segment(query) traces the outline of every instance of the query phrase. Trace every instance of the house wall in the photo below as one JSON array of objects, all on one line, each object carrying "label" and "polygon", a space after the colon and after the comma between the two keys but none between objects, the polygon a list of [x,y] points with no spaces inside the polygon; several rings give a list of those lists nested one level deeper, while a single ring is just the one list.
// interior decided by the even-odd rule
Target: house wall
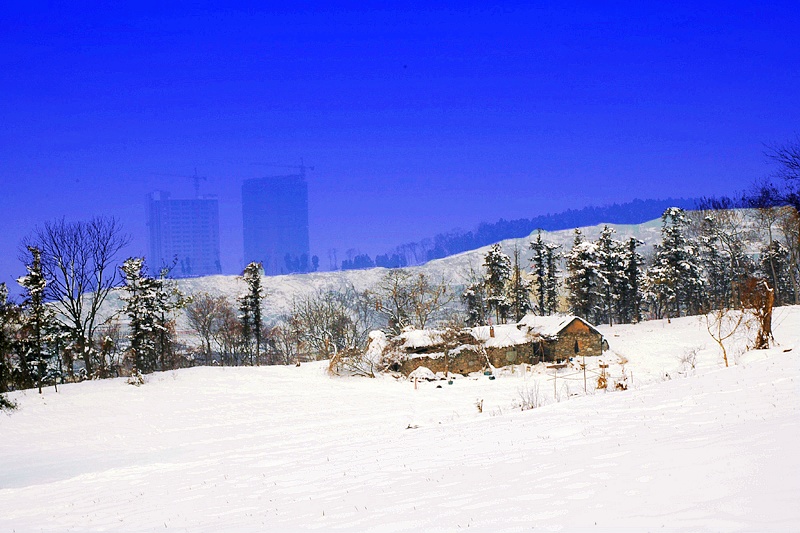
[{"label": "house wall", "polygon": [[[602,355],[602,335],[595,332],[579,320],[573,320],[559,335],[558,340],[546,342],[545,355],[548,360],[565,360],[575,356],[598,356]],[[579,352],[575,354],[575,343],[577,340],[579,347]]]},{"label": "house wall", "polygon": [[539,356],[539,348],[533,343],[527,343],[518,345],[500,348],[486,348],[487,356],[489,360],[494,367],[502,367],[510,365],[523,364],[536,364],[542,359]]},{"label": "house wall", "polygon": [[[500,348],[487,348],[485,357],[478,349],[462,348],[457,354],[449,356],[448,365],[449,373],[464,374],[483,371],[487,366],[487,358],[495,368],[518,364],[537,364],[543,358],[539,356],[539,347],[531,343],[526,344]],[[433,357],[422,355],[407,359],[399,363],[399,371],[407,375],[422,365],[434,372],[445,372],[445,359],[441,354],[437,354]]]},{"label": "house wall", "polygon": [[[448,371],[451,373],[462,374],[467,374],[471,372],[481,371],[486,365],[486,358],[477,351],[466,349],[462,349],[459,353],[449,356],[447,362]],[[445,357],[438,353],[436,357],[432,357],[421,355],[401,361],[399,364],[399,371],[405,375],[409,374],[418,368],[422,366],[429,368],[433,372],[445,372]]]}]

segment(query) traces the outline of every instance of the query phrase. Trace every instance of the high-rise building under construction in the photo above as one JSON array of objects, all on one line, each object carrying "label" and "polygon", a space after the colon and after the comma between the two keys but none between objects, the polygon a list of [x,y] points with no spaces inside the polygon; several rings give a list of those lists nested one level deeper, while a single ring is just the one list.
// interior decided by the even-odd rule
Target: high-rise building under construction
[{"label": "high-rise building under construction", "polygon": [[242,190],[243,237],[245,263],[256,261],[262,262],[265,274],[272,275],[309,271],[308,188],[304,173],[299,174],[244,180]]},{"label": "high-rise building under construction", "polygon": [[219,215],[218,202],[215,198],[171,199],[169,193],[158,191],[147,196],[150,255],[146,260],[154,274],[164,267],[172,267],[171,275],[175,277],[190,277],[221,274],[219,231]]}]

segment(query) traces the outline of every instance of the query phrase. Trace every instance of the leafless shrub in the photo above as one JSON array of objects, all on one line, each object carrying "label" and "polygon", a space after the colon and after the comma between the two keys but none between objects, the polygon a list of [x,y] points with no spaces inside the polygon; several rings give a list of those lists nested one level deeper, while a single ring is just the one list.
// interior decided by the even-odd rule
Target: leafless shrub
[{"label": "leafless shrub", "polygon": [[475,404],[477,409],[479,413],[483,413],[483,403],[484,403],[483,399],[477,399]]},{"label": "leafless shrub", "polygon": [[332,375],[348,375],[374,378],[377,370],[376,364],[360,350],[356,348],[352,348],[339,351],[332,356],[329,363],[328,372]]},{"label": "leafless shrub", "polygon": [[536,381],[528,382],[525,386],[518,389],[518,394],[521,401],[521,411],[538,408],[542,403],[542,399],[539,388],[539,382],[537,379]]},{"label": "leafless shrub", "polygon": [[696,369],[697,357],[697,348],[692,348],[686,350],[679,358],[679,362],[681,366],[684,371],[692,371]]},{"label": "leafless shrub", "polygon": [[745,318],[745,314],[741,311],[722,308],[711,312],[705,315],[707,329],[712,338],[717,344],[722,352],[724,362],[726,367],[729,367],[728,355],[726,345],[727,341],[737,333]]}]

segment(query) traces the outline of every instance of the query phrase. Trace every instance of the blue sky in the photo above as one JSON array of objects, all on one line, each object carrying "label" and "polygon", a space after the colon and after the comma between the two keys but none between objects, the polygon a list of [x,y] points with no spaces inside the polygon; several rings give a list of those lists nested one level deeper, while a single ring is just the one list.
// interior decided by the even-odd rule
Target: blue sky
[{"label": "blue sky", "polygon": [[364,3],[321,5],[294,3],[280,11],[254,4],[231,8],[196,3],[194,7],[96,7],[8,6],[0,24],[0,281],[9,281],[25,271],[16,258],[18,242],[38,223],[62,216],[78,218],[99,214],[118,216],[134,238],[129,254],[146,254],[144,195],[158,187],[178,196],[192,196],[192,180],[155,175],[201,173],[209,178],[200,189],[221,199],[223,269],[233,273],[241,268],[240,181],[283,171],[260,163],[314,165],[309,175],[311,247],[327,267],[327,249],[358,248],[373,255],[401,243],[486,220],[524,217],[629,199],[727,194],[769,173],[763,144],[784,142],[800,131],[800,17],[796,3],[748,4],[725,3],[687,4],[639,2],[599,6],[594,4],[399,4],[390,10],[365,7]]}]

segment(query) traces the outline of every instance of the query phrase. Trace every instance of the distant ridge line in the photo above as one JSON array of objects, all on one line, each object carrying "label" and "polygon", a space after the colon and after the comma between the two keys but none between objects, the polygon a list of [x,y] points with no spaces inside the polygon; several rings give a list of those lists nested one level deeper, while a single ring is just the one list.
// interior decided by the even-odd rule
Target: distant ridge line
[{"label": "distant ridge line", "polygon": [[501,219],[495,223],[481,222],[474,231],[457,230],[447,233],[439,233],[431,239],[407,243],[396,247],[393,253],[405,259],[407,265],[416,265],[475,249],[507,239],[520,238],[530,235],[534,230],[553,231],[596,225],[602,223],[625,224],[638,224],[659,218],[667,207],[680,207],[684,209],[695,209],[701,199],[697,198],[668,198],[661,200],[644,200],[636,199],[630,202],[599,207],[590,206],[579,209],[570,209],[559,213],[542,215],[536,217],[510,220]]}]

